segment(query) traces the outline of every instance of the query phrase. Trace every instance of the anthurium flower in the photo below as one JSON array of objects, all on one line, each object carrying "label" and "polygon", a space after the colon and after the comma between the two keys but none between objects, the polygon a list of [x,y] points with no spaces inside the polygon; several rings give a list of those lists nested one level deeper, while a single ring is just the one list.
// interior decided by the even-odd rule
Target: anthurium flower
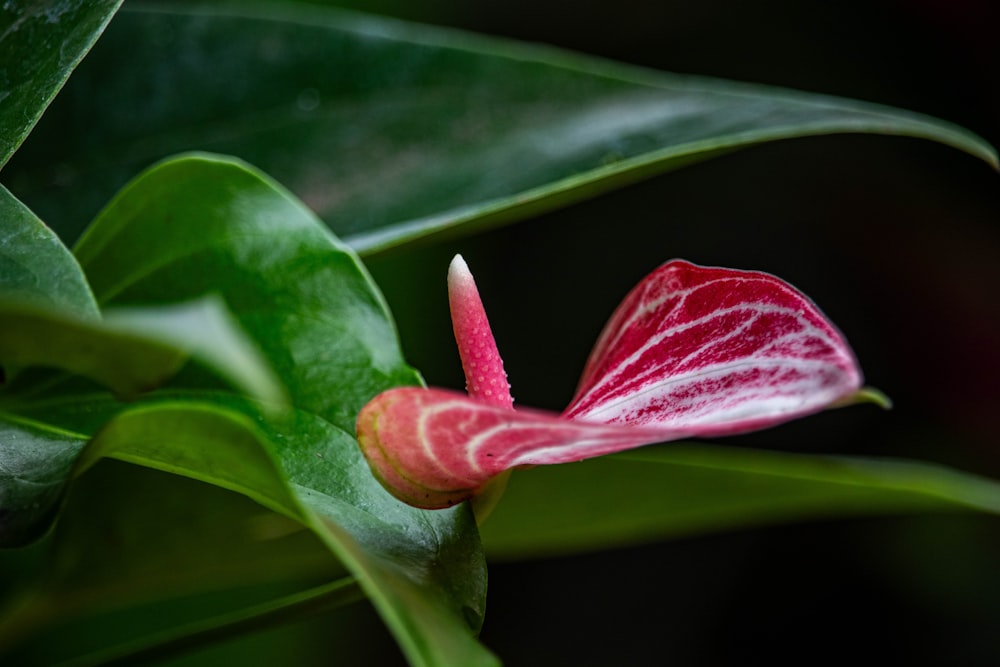
[{"label": "anthurium flower", "polygon": [[842,335],[804,294],[774,276],[758,272],[702,267],[678,259],[664,264],[641,281],[612,314],[587,362],[575,396],[562,415],[514,407],[500,357],[473,278],[461,257],[456,257],[449,271],[449,292],[455,333],[467,379],[468,395],[448,390],[407,387],[382,392],[363,408],[357,422],[358,440],[375,476],[394,496],[414,506],[431,509],[451,506],[483,491],[494,478],[513,468],[578,461],[645,445],[695,436],[720,436],[760,429],[866,396],[858,363]]}]

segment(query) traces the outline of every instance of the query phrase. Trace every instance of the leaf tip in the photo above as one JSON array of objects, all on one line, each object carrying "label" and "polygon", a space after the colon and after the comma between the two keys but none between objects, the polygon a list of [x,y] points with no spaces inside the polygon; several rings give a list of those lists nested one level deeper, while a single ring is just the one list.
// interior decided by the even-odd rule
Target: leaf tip
[{"label": "leaf tip", "polygon": [[889,410],[893,408],[893,403],[890,397],[879,389],[869,386],[863,386],[852,394],[835,403],[831,407],[837,408],[866,403],[874,404],[885,410]]}]

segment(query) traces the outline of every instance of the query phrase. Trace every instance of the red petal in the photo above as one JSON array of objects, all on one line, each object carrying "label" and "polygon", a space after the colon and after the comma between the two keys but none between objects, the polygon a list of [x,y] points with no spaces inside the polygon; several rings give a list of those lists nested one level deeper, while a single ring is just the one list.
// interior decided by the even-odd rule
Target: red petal
[{"label": "red petal", "polygon": [[780,279],[764,273],[696,266],[684,261],[670,261],[646,277],[624,300],[605,327],[589,359],[574,400],[563,415],[567,418],[597,423],[669,427],[701,435],[721,435],[766,427],[824,408],[857,392],[863,381],[856,360],[844,338],[807,297]]},{"label": "red petal", "polygon": [[390,492],[404,502],[426,509],[445,508],[472,497],[494,476],[513,467],[576,461],[688,435],[674,429],[658,428],[626,428],[568,421],[554,414],[531,410],[512,410],[478,401],[456,392],[406,387],[383,392],[364,407],[357,421],[358,441],[375,475]]}]

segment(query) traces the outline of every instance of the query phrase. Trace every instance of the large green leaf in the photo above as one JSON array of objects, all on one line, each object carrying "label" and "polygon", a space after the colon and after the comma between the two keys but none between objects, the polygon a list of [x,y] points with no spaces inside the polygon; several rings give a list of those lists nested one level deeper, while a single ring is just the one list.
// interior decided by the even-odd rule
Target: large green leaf
[{"label": "large green leaf", "polygon": [[361,252],[372,253],[420,238],[523,218],[668,169],[742,147],[783,138],[844,132],[921,136],[949,144],[996,165],[996,153],[980,139],[952,125],[920,115],[854,101],[715,80],[653,72],[558,51],[291,3],[216,6],[212,11],[125,8],[5,174],[7,184],[68,236],[74,236],[97,208],[138,169],[167,154],[194,148],[234,154],[278,175],[347,242]]},{"label": "large green leaf", "polygon": [[311,529],[358,580],[415,664],[489,664],[493,658],[471,637],[482,621],[485,591],[485,566],[475,526],[467,507],[444,513],[421,512],[393,500],[373,479],[352,436],[355,413],[373,394],[395,384],[419,382],[419,377],[402,360],[395,332],[383,301],[356,256],[328,232],[308,210],[268,179],[238,162],[207,156],[192,156],[159,164],[136,179],[103,211],[75,250],[102,307],[148,307],[213,292],[226,301],[241,327],[251,335],[288,389],[293,408],[281,414],[262,412],[262,407],[223,390],[216,376],[201,366],[188,366],[163,390],[124,410],[108,397],[61,391],[17,403],[18,418],[83,437],[97,434],[76,465],[82,467],[107,455],[239,492]]},{"label": "large green leaf", "polygon": [[108,22],[123,0],[16,0],[4,3],[0,13],[0,139],[0,168],[4,165],[31,130],[37,120],[73,70],[101,34]]},{"label": "large green leaf", "polygon": [[833,517],[943,511],[978,511],[1000,514],[1000,483],[933,464],[900,460],[802,455],[707,445],[680,444],[659,446],[563,466],[546,466],[515,473],[501,502],[481,530],[490,558],[515,559],[589,551],[674,537],[776,522]]}]

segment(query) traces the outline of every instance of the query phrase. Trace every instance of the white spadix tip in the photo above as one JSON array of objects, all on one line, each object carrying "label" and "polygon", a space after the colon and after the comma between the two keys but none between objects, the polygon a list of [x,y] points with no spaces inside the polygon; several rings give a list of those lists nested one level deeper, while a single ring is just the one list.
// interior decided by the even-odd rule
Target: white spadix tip
[{"label": "white spadix tip", "polygon": [[455,285],[456,287],[460,284],[468,284],[468,282],[474,283],[474,279],[468,266],[461,254],[456,254],[449,265],[448,274],[448,281],[449,285]]}]

